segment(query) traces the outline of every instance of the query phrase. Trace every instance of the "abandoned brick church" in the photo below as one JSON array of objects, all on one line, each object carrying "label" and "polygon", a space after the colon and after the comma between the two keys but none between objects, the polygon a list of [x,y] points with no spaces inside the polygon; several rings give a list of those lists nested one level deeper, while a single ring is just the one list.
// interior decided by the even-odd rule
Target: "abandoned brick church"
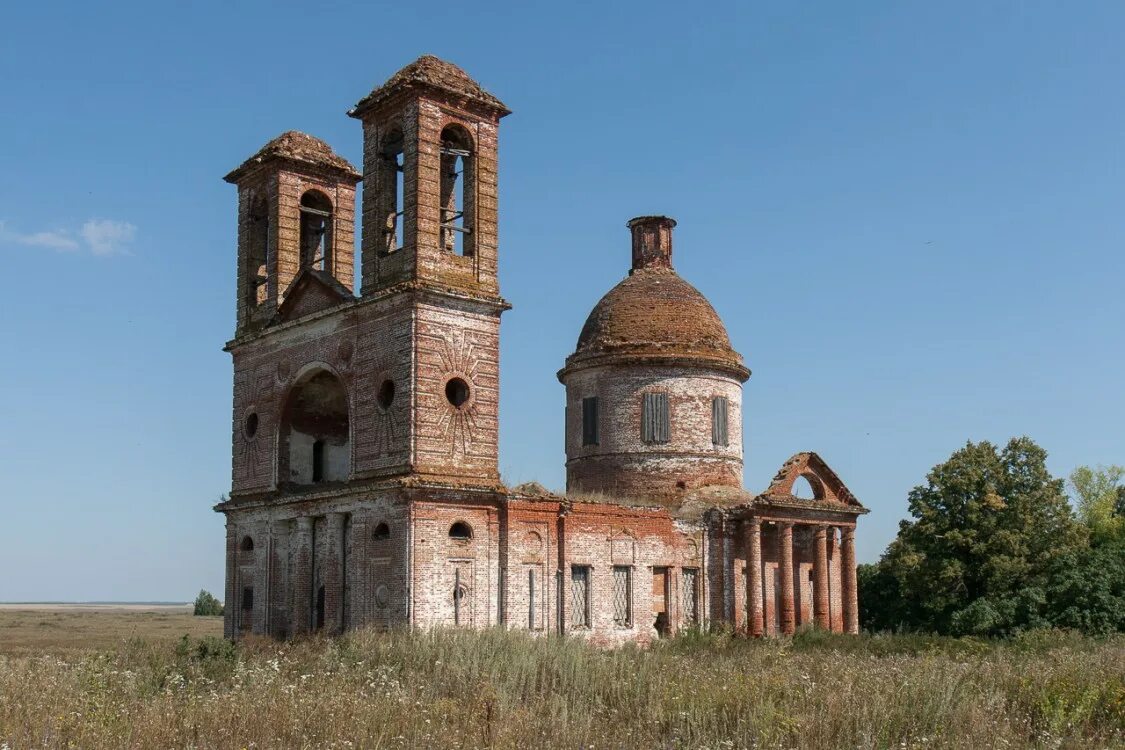
[{"label": "abandoned brick church", "polygon": [[[317,138],[293,131],[277,137],[224,178],[238,188],[237,331],[227,347],[234,365],[232,489],[216,509],[226,515],[226,635],[291,635],[374,626],[498,626],[588,638],[598,643],[645,642],[693,625],[725,624],[753,636],[789,632],[806,623],[837,631],[858,631],[854,534],[857,517],[867,511],[816,453],[798,453],[783,465],[764,493],[744,491],[741,392],[749,373],[709,301],[672,269],[672,219],[656,215],[631,219],[631,269],[594,307],[558,377],[565,388],[566,495],[553,494],[535,483],[506,488],[498,474],[499,336],[501,314],[510,308],[498,289],[498,124],[510,111],[459,68],[427,55],[398,72],[349,111],[364,129],[362,174]],[[360,295],[354,265],[355,195],[362,178]],[[801,477],[811,485],[813,498],[796,498],[792,485]]]}]

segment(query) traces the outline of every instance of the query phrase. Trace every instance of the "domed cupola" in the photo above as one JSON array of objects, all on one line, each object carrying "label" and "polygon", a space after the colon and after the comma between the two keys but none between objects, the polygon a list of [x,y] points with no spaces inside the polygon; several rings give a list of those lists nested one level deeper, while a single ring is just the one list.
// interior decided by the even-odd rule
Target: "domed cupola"
[{"label": "domed cupola", "polygon": [[557,376],[567,389],[567,491],[601,492],[673,502],[687,490],[710,485],[742,486],[741,385],[751,374],[732,347],[724,325],[706,298],[672,269],[672,230],[677,222],[664,216],[645,216],[627,222],[632,234],[632,267],[628,276],[598,301],[583,327],[575,350]]}]

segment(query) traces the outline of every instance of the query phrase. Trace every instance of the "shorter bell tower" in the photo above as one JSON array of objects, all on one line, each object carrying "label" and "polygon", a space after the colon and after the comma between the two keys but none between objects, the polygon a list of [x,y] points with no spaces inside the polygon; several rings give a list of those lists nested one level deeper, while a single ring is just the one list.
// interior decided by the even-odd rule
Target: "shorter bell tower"
[{"label": "shorter bell tower", "polygon": [[354,218],[356,185],[361,178],[357,171],[320,139],[292,130],[269,141],[263,148],[223,178],[238,187],[239,198],[238,217],[237,320],[236,336],[256,330],[272,321],[292,284],[303,269],[327,276],[354,293]]}]

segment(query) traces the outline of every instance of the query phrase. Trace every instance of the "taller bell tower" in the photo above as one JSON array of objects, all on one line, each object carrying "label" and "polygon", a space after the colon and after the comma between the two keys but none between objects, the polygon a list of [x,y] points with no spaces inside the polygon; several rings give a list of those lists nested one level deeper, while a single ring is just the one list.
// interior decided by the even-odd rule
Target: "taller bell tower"
[{"label": "taller bell tower", "polygon": [[498,479],[499,322],[509,304],[500,297],[497,276],[497,137],[499,121],[509,110],[458,67],[432,56],[424,56],[404,68],[357,103],[349,114],[362,122],[364,136],[361,263],[361,298],[382,305],[408,309],[411,320],[410,363],[410,459],[412,474],[453,479],[459,484],[494,485]]},{"label": "taller bell tower", "polygon": [[406,280],[485,297],[497,298],[497,136],[499,120],[511,112],[457,66],[427,55],[408,65],[360,101],[348,114],[363,122],[364,142],[363,179],[362,295],[374,295]]}]

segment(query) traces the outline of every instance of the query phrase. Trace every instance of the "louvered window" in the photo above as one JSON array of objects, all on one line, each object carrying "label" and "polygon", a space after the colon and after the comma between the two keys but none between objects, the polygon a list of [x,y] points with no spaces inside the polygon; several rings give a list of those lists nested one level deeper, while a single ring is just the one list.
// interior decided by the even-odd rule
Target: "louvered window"
[{"label": "louvered window", "polygon": [[693,568],[683,568],[682,573],[683,593],[682,597],[683,609],[683,620],[686,625],[692,625],[698,622],[698,570]]},{"label": "louvered window", "polygon": [[577,628],[589,628],[590,617],[589,606],[589,568],[584,566],[572,566],[571,599],[571,626]]},{"label": "louvered window", "polygon": [[729,444],[728,431],[728,398],[720,396],[712,399],[712,426],[713,444],[717,446],[726,446]]},{"label": "louvered window", "polygon": [[642,440],[647,443],[665,443],[669,442],[670,428],[669,401],[666,393],[647,393],[643,395],[642,412]]},{"label": "louvered window", "polygon": [[599,432],[598,428],[599,406],[597,397],[588,397],[583,399],[582,403],[583,409],[583,446],[595,446],[599,444]]},{"label": "louvered window", "polygon": [[631,627],[632,623],[631,600],[632,596],[631,587],[631,568],[627,566],[613,566],[613,596],[614,622],[616,626],[624,628]]}]

